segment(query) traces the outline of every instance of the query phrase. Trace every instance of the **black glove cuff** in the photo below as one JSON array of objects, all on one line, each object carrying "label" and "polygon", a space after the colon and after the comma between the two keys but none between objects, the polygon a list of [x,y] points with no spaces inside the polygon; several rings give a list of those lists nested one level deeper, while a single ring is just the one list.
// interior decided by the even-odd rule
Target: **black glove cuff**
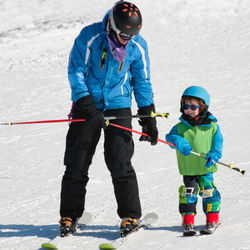
[{"label": "black glove cuff", "polygon": [[[155,126],[156,126],[156,119],[154,118],[149,117],[145,118],[140,118],[140,120],[138,121],[141,126],[145,126],[146,125],[150,127]],[[150,115],[152,111],[155,112],[155,108],[154,104],[152,104],[149,106],[139,108],[138,113],[140,115]]]},{"label": "black glove cuff", "polygon": [[154,104],[151,104],[151,105],[139,108],[138,110],[138,114],[141,115],[150,115],[152,110],[154,112],[155,112],[155,108]]},{"label": "black glove cuff", "polygon": [[95,106],[93,97],[90,95],[86,95],[88,96],[83,97],[76,101],[75,106],[78,112],[82,113],[80,114],[85,114],[87,115],[96,110],[96,106]]}]

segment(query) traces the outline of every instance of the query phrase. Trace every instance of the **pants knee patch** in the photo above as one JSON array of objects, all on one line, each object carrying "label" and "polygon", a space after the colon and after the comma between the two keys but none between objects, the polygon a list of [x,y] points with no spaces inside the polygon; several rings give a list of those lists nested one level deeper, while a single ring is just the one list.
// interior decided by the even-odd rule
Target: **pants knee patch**
[{"label": "pants knee patch", "polygon": [[181,185],[179,189],[179,212],[182,214],[189,212],[187,213],[196,213],[196,209],[197,197],[195,193],[195,189],[192,187],[186,187],[185,185]]},{"label": "pants knee patch", "polygon": [[204,198],[203,199],[203,209],[205,213],[214,212],[219,212],[220,210],[221,203],[221,199],[220,194],[216,188],[214,188],[214,190],[212,194],[212,197]]},{"label": "pants knee patch", "polygon": [[207,188],[207,189],[203,187],[200,189],[200,193],[199,193],[202,198],[208,198],[213,197],[214,188]]},{"label": "pants knee patch", "polygon": [[215,190],[216,190],[215,185],[213,178],[213,175],[206,174],[208,175],[202,176],[200,177],[199,182],[200,189],[199,194],[202,198],[208,198],[213,197]]}]

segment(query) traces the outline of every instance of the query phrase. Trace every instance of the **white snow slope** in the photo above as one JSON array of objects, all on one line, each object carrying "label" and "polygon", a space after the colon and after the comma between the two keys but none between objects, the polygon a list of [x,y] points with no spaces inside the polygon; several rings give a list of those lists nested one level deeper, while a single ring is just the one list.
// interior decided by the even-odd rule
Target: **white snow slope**
[{"label": "white snow slope", "polygon": [[[178,122],[180,96],[185,88],[194,84],[204,86],[212,96],[210,110],[218,119],[224,138],[223,162],[231,163],[247,171],[250,169],[250,117],[250,0],[159,0],[151,1],[135,0],[143,15],[143,23],[142,34],[148,42],[151,59],[151,79],[155,94],[156,107],[158,112],[171,112],[170,120],[158,118],[159,138],[164,139],[172,126]],[[116,0],[64,0],[0,0],[0,122],[11,122],[56,119],[65,119],[71,106],[70,90],[67,78],[67,66],[68,56],[75,38],[83,26],[101,20],[108,9],[112,7]],[[55,238],[58,234],[60,191],[61,179],[64,171],[63,158],[68,123],[0,126],[0,163],[0,249],[31,250],[40,249],[41,244]],[[152,249],[250,249],[250,180],[248,171],[245,176],[224,166],[220,166],[215,176],[215,180],[222,197],[222,206],[220,216],[222,224],[213,236],[182,237],[181,219],[178,210],[178,188],[182,183],[182,177],[178,174],[175,152],[162,142],[153,147],[147,143],[138,141],[139,136],[134,133],[135,149],[133,164],[138,176],[143,214],[154,211],[159,215],[158,225],[125,244],[121,249],[141,250]],[[110,242],[118,236],[119,223],[110,175],[105,165],[103,157],[103,138],[101,138],[90,171],[86,207],[95,217],[86,229],[58,244],[59,249],[98,249],[99,243]],[[195,222],[197,231],[205,224],[205,217],[201,208],[201,200],[199,197],[198,210]],[[140,130],[138,122],[133,120],[134,129]],[[136,104],[132,108],[136,114]]]}]

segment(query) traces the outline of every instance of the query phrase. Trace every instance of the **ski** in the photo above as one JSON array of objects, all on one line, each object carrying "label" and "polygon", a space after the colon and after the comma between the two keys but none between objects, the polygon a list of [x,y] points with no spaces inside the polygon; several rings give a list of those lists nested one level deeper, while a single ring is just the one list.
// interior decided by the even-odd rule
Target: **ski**
[{"label": "ski", "polygon": [[[64,240],[70,236],[71,235],[69,235],[64,238],[65,237],[58,236],[52,240],[48,242],[42,244],[41,246],[43,250],[56,249],[58,249],[56,245],[57,245],[58,242]],[[91,222],[92,218],[92,214],[89,212],[84,212],[82,216],[79,220],[77,226],[77,228],[81,229]]]},{"label": "ski", "polygon": [[209,226],[201,230],[200,229],[200,234],[203,235],[209,235],[213,234],[216,229],[218,228],[221,223],[218,223],[217,225],[216,223],[214,227],[209,227]]},{"label": "ski", "polygon": [[109,244],[110,243],[104,243],[99,245],[99,249],[102,250],[110,250],[117,249],[123,245],[126,242],[137,236],[145,229],[152,227],[158,220],[158,215],[155,213],[149,213],[144,216],[144,217],[140,222],[139,226],[129,233],[124,237],[120,237],[114,240]]}]

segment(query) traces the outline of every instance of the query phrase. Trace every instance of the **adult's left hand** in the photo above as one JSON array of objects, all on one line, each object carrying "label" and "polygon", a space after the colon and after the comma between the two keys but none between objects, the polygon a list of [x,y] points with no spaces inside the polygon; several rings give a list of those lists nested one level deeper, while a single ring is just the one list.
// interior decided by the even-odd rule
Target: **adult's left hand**
[{"label": "adult's left hand", "polygon": [[[142,132],[147,134],[149,136],[145,136],[143,135],[138,139],[141,141],[146,141],[151,142],[151,145],[156,145],[158,141],[157,142],[158,134],[158,130],[156,124],[156,118],[146,117],[148,118],[140,118],[139,123],[142,127]],[[149,115],[150,117],[151,111],[155,111],[154,105],[152,103],[152,105],[140,108],[138,111],[138,114],[141,115]]]}]

